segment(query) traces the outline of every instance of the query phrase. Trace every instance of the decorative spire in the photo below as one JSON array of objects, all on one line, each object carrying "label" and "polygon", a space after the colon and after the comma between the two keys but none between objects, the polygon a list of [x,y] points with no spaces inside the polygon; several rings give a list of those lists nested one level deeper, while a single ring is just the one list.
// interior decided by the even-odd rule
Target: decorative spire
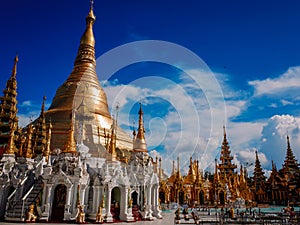
[{"label": "decorative spire", "polygon": [[14,64],[12,72],[12,77],[14,77],[15,79],[17,72],[17,64],[19,60],[18,57],[18,55],[16,55],[14,60]]},{"label": "decorative spire", "polygon": [[[17,70],[18,56],[16,56],[14,60],[14,64],[11,75],[6,84],[6,87],[3,92],[3,97],[0,97],[0,125],[1,123],[0,130],[0,157],[3,153],[10,154],[14,154],[15,150],[15,146],[14,141],[15,136],[14,134],[17,129],[18,122],[17,111],[17,102],[16,98],[17,94],[17,85],[16,76]],[[9,135],[6,134],[9,132]]]},{"label": "decorative spire", "polygon": [[242,164],[240,167],[240,183],[245,183],[246,182],[245,175]]},{"label": "decorative spire", "polygon": [[176,171],[175,166],[175,160],[173,160],[172,173],[171,175],[175,174]]},{"label": "decorative spire", "polygon": [[223,127],[223,132],[224,140],[227,140],[226,135],[226,129],[224,124]]},{"label": "decorative spire", "polygon": [[265,181],[266,177],[265,178],[264,171],[262,169],[258,156],[258,152],[256,151],[255,150],[256,157],[255,166],[253,175],[253,179],[255,184],[256,191],[258,191],[260,188],[261,183]]},{"label": "decorative spire", "polygon": [[112,162],[113,161],[115,161],[117,157],[116,150],[116,144],[117,128],[117,123],[119,107],[119,105],[117,102],[116,109],[116,119],[113,119],[113,122],[111,128],[111,136],[109,148],[109,152],[111,155]]},{"label": "decorative spire", "polygon": [[286,157],[284,161],[283,168],[284,172],[286,173],[290,173],[294,174],[295,172],[299,173],[299,165],[297,161],[291,148],[290,143],[289,136],[287,136],[287,146]]},{"label": "decorative spire", "polygon": [[147,146],[144,134],[145,132],[143,121],[143,114],[142,105],[143,104],[139,103],[140,104],[140,108],[138,113],[139,115],[139,120],[138,131],[135,139],[134,140],[133,144],[133,148],[135,151],[142,152],[148,152],[147,147]]},{"label": "decorative spire", "polygon": [[218,166],[217,159],[215,159],[215,170],[214,179],[214,183],[217,183],[219,180]]},{"label": "decorative spire", "polygon": [[181,178],[180,167],[180,160],[178,155],[177,160],[177,168],[178,178]]},{"label": "decorative spire", "polygon": [[86,18],[86,28],[84,33],[81,38],[80,44],[85,45],[89,45],[93,47],[95,46],[95,40],[93,32],[93,25],[96,19],[96,18],[93,11],[93,3],[91,0],[91,5],[89,13]]},{"label": "decorative spire", "polygon": [[43,100],[41,110],[41,115],[44,115],[45,110],[45,106],[46,96],[43,96]]},{"label": "decorative spire", "polygon": [[116,123],[114,119],[113,121],[111,133],[111,137],[109,147],[109,152],[111,155],[111,160],[114,161],[116,160]]},{"label": "decorative spire", "polygon": [[192,157],[190,157],[190,161],[189,170],[187,176],[185,178],[185,183],[189,184],[193,184],[195,182],[196,176],[194,172]]},{"label": "decorative spire", "polygon": [[277,170],[275,162],[272,160],[272,171],[276,172]]},{"label": "decorative spire", "polygon": [[34,141],[33,149],[35,154],[43,154],[44,156],[44,152],[46,148],[47,142],[47,128],[45,116],[45,102],[46,98],[44,95],[43,98],[41,109],[41,112],[39,117],[36,121],[34,137],[33,139]]},{"label": "decorative spire", "polygon": [[227,178],[234,174],[234,171],[237,167],[238,166],[233,163],[232,162],[233,158],[231,155],[230,147],[228,144],[226,132],[225,126],[223,126],[223,131],[224,135],[221,149],[220,159],[221,163],[218,166],[219,171],[220,169],[220,173],[221,179],[223,179],[226,173]]},{"label": "decorative spire", "polygon": [[15,130],[14,125],[13,127],[10,131],[8,144],[7,145],[5,151],[6,154],[14,154],[15,152],[15,150],[16,146],[15,148],[14,138],[15,138],[14,134]]},{"label": "decorative spire", "polygon": [[70,153],[75,154],[77,153],[76,148],[76,144],[74,136],[74,131],[75,115],[71,115],[72,117],[72,119],[70,125],[70,131],[69,129],[67,140],[62,150],[65,153]]},{"label": "decorative spire", "polygon": [[49,163],[49,156],[51,151],[50,147],[51,141],[51,134],[52,124],[51,119],[49,124],[48,131],[48,135],[47,140],[46,151],[44,151],[44,157],[46,158],[46,162]]},{"label": "decorative spire", "polygon": [[140,108],[138,113],[139,115],[139,124],[137,138],[141,139],[145,139],[144,132],[145,134],[145,131],[143,121],[143,114],[144,114],[142,109],[142,105],[143,104],[139,103],[140,104]]},{"label": "decorative spire", "polygon": [[162,159],[160,156],[159,161],[159,181],[162,181]]},{"label": "decorative spire", "polygon": [[29,124],[27,130],[27,139],[26,154],[26,158],[32,158],[33,156],[32,145],[32,141],[33,125],[31,124]]}]

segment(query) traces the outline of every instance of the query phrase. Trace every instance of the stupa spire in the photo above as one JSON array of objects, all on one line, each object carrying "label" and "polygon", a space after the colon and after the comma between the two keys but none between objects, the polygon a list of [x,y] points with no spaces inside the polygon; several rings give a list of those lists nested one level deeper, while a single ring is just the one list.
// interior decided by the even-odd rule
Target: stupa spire
[{"label": "stupa spire", "polygon": [[12,72],[12,77],[16,78],[17,70],[17,65],[19,58],[18,60],[18,55],[16,55],[14,60],[14,64]]},{"label": "stupa spire", "polygon": [[72,119],[70,125],[70,129],[68,133],[67,140],[65,143],[65,144],[62,150],[65,153],[69,153],[76,154],[77,150],[76,152],[76,144],[74,136],[74,126],[75,120],[74,115],[70,115],[72,116]]},{"label": "stupa spire", "polygon": [[95,40],[93,32],[93,25],[96,19],[96,18],[93,11],[93,1],[91,1],[90,11],[89,12],[86,18],[86,28],[84,33],[83,34],[81,38],[80,44],[84,44],[89,45],[93,47],[95,46]]},{"label": "stupa spire", "polygon": [[143,104],[139,103],[140,104],[140,108],[138,113],[139,115],[139,125],[138,129],[137,138],[141,139],[145,139],[145,136],[144,135],[145,131],[143,121],[143,114],[144,114],[142,109],[142,105]]},{"label": "stupa spire", "polygon": [[116,109],[116,119],[113,119],[113,121],[111,131],[111,137],[109,147],[109,152],[111,155],[111,160],[114,161],[115,161],[117,157],[116,150],[116,136],[117,120],[119,107],[117,104]]},{"label": "stupa spire", "polygon": [[46,159],[46,162],[49,163],[49,157],[51,153],[50,147],[51,141],[51,134],[52,124],[51,119],[49,125],[48,130],[47,141],[46,150],[45,150],[43,155]]},{"label": "stupa spire", "polygon": [[134,140],[133,144],[133,148],[135,151],[144,152],[148,152],[147,147],[147,146],[144,133],[145,133],[144,125],[143,120],[143,114],[142,105],[143,104],[139,103],[140,104],[140,108],[138,113],[139,115],[139,123],[136,138]]},{"label": "stupa spire", "polygon": [[221,161],[219,165],[218,164],[218,168],[220,171],[220,177],[223,178],[224,178],[225,174],[228,178],[229,177],[234,174],[234,170],[238,167],[233,163],[232,162],[233,158],[231,155],[230,147],[228,143],[227,138],[225,126],[223,126],[223,140],[221,148],[220,161]]},{"label": "stupa spire", "polygon": [[47,128],[45,116],[45,105],[46,97],[44,96],[43,98],[40,115],[39,118],[37,118],[35,126],[36,128],[34,134],[33,133],[34,138],[34,142],[33,149],[35,154],[39,154],[43,153],[43,155],[46,148],[47,142]]},{"label": "stupa spire", "polygon": [[299,165],[292,150],[290,144],[290,140],[288,135],[287,137],[287,144],[286,157],[284,161],[283,168],[286,172],[295,173],[295,172],[299,172]]},{"label": "stupa spire", "polygon": [[171,175],[175,174],[176,173],[175,164],[175,160],[173,160],[172,168],[172,172]]},{"label": "stupa spire", "polygon": [[[17,109],[17,82],[16,77],[17,71],[18,55],[14,59],[14,64],[11,75],[6,84],[6,87],[3,92],[3,96],[0,97],[0,153],[0,157],[3,153],[10,154],[14,154],[15,149],[14,140],[14,134],[17,129],[18,124]],[[9,133],[9,135],[6,134]]]},{"label": "stupa spire", "polygon": [[256,191],[259,190],[261,183],[263,183],[264,182],[266,178],[264,174],[264,171],[262,169],[261,164],[259,160],[258,153],[259,152],[255,151],[256,157],[255,166],[253,175],[253,179],[255,184]]}]

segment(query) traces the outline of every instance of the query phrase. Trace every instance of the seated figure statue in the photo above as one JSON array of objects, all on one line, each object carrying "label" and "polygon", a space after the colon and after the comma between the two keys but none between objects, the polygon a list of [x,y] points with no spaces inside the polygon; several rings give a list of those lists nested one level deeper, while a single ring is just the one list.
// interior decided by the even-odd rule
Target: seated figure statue
[{"label": "seated figure statue", "polygon": [[79,223],[85,223],[85,214],[83,210],[83,206],[82,205],[78,205],[78,209],[76,217],[76,222]]},{"label": "seated figure statue", "polygon": [[37,218],[36,214],[35,216],[34,208],[35,208],[34,204],[33,204],[29,206],[29,210],[28,210],[26,222],[35,222]]},{"label": "seated figure statue", "polygon": [[103,220],[102,209],[102,204],[100,204],[96,217],[96,223],[103,223],[103,222],[104,218]]}]

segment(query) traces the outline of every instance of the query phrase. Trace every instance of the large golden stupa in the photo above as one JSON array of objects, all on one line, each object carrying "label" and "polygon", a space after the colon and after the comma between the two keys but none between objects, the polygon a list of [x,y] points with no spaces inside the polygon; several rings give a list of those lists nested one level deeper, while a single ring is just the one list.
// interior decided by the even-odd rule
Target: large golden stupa
[{"label": "large golden stupa", "polygon": [[[72,72],[67,79],[57,90],[55,96],[49,109],[45,112],[46,120],[52,122],[53,127],[52,132],[51,149],[62,148],[67,136],[61,134],[67,134],[70,128],[71,120],[74,116],[76,121],[75,128],[75,137],[78,143],[83,143],[89,147],[89,151],[94,157],[99,156],[99,144],[104,146],[107,142],[113,120],[109,112],[106,94],[100,84],[96,72],[95,44],[95,40],[93,32],[93,25],[95,21],[95,17],[93,11],[92,6],[86,19],[86,28],[81,38],[79,47]],[[132,149],[132,138],[118,127],[117,130],[117,146],[119,149],[128,150]]]}]

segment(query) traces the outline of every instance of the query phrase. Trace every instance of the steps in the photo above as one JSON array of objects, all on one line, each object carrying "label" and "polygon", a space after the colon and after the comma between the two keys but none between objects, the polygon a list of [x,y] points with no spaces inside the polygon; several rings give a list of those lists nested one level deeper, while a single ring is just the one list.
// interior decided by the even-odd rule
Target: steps
[{"label": "steps", "polygon": [[14,198],[9,201],[7,205],[8,205],[5,216],[5,220],[10,221],[23,221],[26,219],[27,215],[26,216],[29,207],[31,204],[35,204],[35,202],[40,192],[42,191],[43,187],[43,182],[41,177],[37,178],[39,179],[34,180],[34,181],[31,188],[19,199]]}]

